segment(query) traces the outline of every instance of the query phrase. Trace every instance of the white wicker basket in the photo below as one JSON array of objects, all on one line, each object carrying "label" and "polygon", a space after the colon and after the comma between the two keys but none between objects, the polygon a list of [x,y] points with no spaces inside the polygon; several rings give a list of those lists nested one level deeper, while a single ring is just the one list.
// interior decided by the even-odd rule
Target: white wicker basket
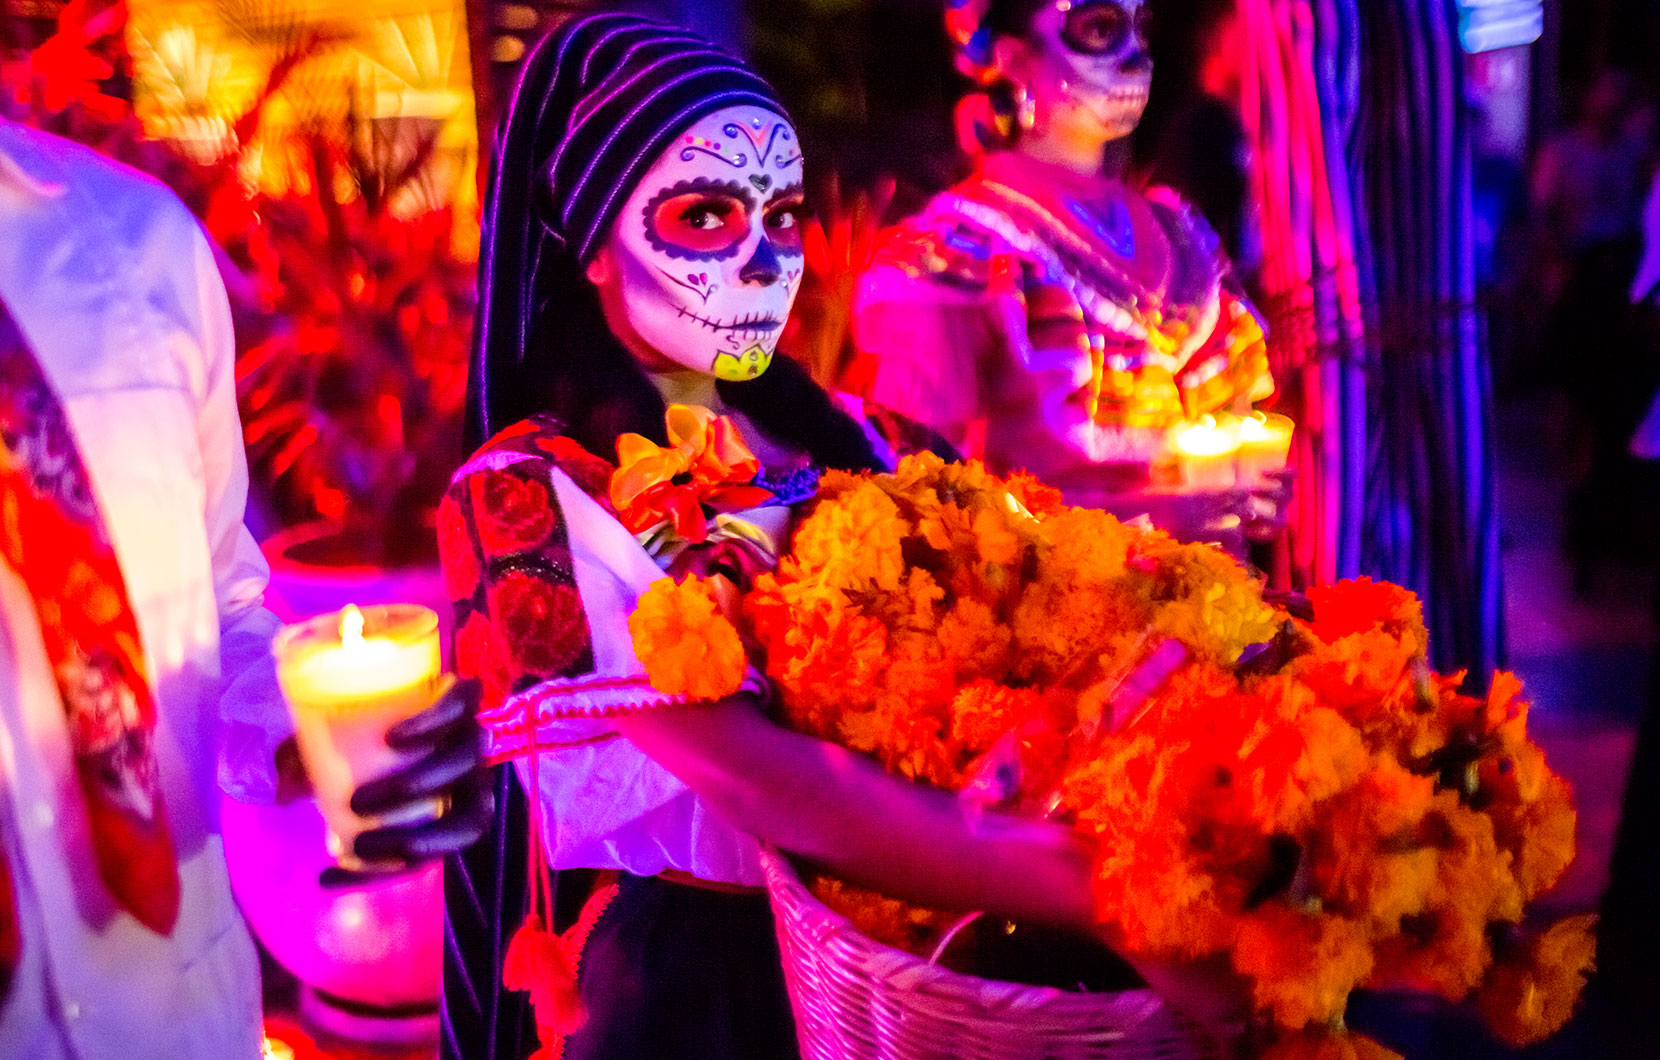
[{"label": "white wicker basket", "polygon": [[786,858],[768,849],[762,859],[775,916],[784,969],[804,1060],[1208,1060],[1216,1056],[1148,990],[1087,994],[978,978],[947,970],[868,938],[811,894]]}]

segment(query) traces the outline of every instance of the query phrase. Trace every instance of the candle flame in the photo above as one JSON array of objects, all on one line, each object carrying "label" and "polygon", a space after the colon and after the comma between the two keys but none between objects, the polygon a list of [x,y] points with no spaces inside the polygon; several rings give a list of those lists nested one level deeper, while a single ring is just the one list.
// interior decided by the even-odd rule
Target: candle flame
[{"label": "candle flame", "polygon": [[364,626],[364,618],[357,606],[348,603],[341,613],[340,634],[342,645],[347,651],[360,650],[364,644],[363,630]]}]

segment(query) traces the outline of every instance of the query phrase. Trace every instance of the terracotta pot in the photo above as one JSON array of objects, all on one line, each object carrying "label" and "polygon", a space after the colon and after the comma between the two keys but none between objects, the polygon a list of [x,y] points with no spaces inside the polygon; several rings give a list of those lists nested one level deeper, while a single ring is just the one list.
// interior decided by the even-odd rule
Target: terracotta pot
[{"label": "terracotta pot", "polygon": [[[374,885],[324,891],[316,879],[331,860],[324,846],[324,822],[314,803],[306,799],[284,806],[258,806],[222,799],[224,841],[233,890],[255,934],[278,962],[302,982],[302,1008],[309,1021],[332,1032],[370,1041],[435,1041],[442,952],[442,872],[439,863]],[[330,539],[326,528],[304,527],[274,536],[263,546],[273,573],[266,604],[286,623],[353,603],[415,602],[435,608],[447,625],[448,609],[437,569],[385,571],[366,565],[329,565],[296,559],[296,555],[349,553],[349,543]]]}]

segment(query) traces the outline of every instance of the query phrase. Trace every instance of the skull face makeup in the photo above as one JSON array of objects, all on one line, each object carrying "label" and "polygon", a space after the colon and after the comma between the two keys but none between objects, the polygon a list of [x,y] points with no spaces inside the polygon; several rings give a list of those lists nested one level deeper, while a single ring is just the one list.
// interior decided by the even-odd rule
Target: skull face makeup
[{"label": "skull face makeup", "polygon": [[1153,72],[1147,37],[1151,26],[1151,5],[1145,0],[1057,0],[1033,17],[1030,34],[1040,69],[1028,88],[1037,107],[1061,119],[1069,110],[1094,125],[1108,140],[1121,138],[1134,131],[1147,105]]},{"label": "skull face makeup", "polygon": [[695,123],[672,143],[640,180],[623,207],[603,251],[616,269],[622,317],[639,342],[667,361],[726,380],[739,381],[759,376],[769,366],[800,282],[802,267],[801,231],[803,166],[795,131],[782,116],[759,106],[739,106],[721,109]]}]

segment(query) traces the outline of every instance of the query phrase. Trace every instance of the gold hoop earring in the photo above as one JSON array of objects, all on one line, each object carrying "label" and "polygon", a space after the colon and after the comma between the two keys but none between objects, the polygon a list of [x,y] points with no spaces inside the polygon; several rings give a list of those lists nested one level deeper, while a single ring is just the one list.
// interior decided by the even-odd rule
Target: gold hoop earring
[{"label": "gold hoop earring", "polygon": [[1021,132],[1028,131],[1035,123],[1035,105],[1026,86],[1005,78],[992,85],[986,92],[997,135],[1004,143],[1012,143]]},{"label": "gold hoop earring", "polygon": [[1015,123],[1018,129],[1023,132],[1029,131],[1035,126],[1036,112],[1035,101],[1024,85],[1017,85],[1014,92],[1015,110]]}]

